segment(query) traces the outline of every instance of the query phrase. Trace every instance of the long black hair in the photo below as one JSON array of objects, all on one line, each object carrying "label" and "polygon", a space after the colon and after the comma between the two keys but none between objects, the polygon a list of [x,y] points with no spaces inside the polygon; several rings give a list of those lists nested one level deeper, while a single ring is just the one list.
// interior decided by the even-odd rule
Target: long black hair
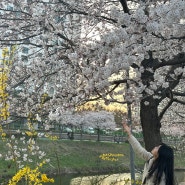
[{"label": "long black hair", "polygon": [[174,154],[173,149],[169,146],[163,143],[162,143],[158,151],[158,156],[155,160],[153,164],[149,170],[148,177],[149,179],[153,174],[154,176],[154,183],[155,185],[159,185],[162,177],[164,173],[165,177],[166,185],[174,185]]}]

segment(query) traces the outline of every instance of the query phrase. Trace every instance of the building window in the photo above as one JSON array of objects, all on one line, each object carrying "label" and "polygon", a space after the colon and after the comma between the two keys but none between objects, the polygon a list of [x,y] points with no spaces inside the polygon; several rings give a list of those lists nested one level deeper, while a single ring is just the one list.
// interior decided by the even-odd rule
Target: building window
[{"label": "building window", "polygon": [[24,55],[21,55],[21,60],[26,63],[28,62],[28,57]]},{"label": "building window", "polygon": [[9,5],[7,6],[7,10],[13,10],[13,7]]},{"label": "building window", "polygon": [[22,49],[22,53],[27,54],[28,54],[29,49],[27,47],[23,47]]}]

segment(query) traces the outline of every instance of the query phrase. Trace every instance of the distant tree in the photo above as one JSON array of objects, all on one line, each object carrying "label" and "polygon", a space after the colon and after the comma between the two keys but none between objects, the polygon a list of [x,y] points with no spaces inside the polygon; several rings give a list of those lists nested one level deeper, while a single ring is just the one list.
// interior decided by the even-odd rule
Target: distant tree
[{"label": "distant tree", "polygon": [[114,114],[114,117],[116,124],[121,125],[122,125],[122,119],[127,113],[127,108],[125,104],[125,106],[121,104],[117,103],[112,103],[108,105],[105,105],[103,101],[101,102],[102,101],[98,102],[100,101],[96,101],[92,102],[88,102],[82,105],[77,107],[77,112],[92,111],[96,112],[101,111],[105,111],[110,112]]},{"label": "distant tree", "polygon": [[84,115],[85,124],[86,128],[88,126],[96,129],[98,133],[98,142],[100,139],[100,130],[114,130],[116,126],[116,123],[115,122],[113,113],[108,112],[104,111],[101,111],[97,112],[86,112]]}]

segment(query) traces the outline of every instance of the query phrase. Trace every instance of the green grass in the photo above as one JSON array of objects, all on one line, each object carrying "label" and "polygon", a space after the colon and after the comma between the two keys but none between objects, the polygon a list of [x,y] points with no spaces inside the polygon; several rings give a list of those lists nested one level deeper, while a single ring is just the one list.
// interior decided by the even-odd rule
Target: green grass
[{"label": "green grass", "polygon": [[[38,143],[41,149],[45,151],[47,154],[46,158],[50,158],[50,163],[44,166],[43,165],[43,170],[49,173],[75,172],[82,173],[87,173],[95,171],[101,173],[109,171],[116,172],[125,170],[125,171],[129,169],[129,143],[121,143],[119,144],[115,143],[88,141],[78,141],[64,140],[52,141],[44,139],[39,139]],[[0,158],[0,175],[11,175],[15,173],[15,169],[11,163]],[[119,158],[119,160],[114,162],[101,160],[99,157],[102,153],[124,154],[124,156]],[[185,154],[179,154],[175,156],[175,166],[181,167],[185,167]],[[139,159],[136,155],[135,160],[136,168],[143,169],[144,160]],[[7,152],[3,142],[0,141],[0,150],[2,154]],[[39,161],[35,157],[35,162]]]},{"label": "green grass", "polygon": [[[78,171],[84,171],[100,167],[102,168],[109,167],[117,166],[121,163],[126,163],[124,164],[128,165],[128,153],[129,149],[128,145],[111,143],[96,142],[90,141],[73,141],[67,140],[59,141],[61,140],[58,141],[50,144],[49,148],[52,148],[52,150],[55,154],[54,156],[53,153],[48,153],[50,159],[53,166],[56,166],[59,160],[60,167],[61,169],[68,168],[74,169]],[[99,156],[104,153],[122,153],[126,155],[122,157],[121,157],[119,161],[113,162],[100,160]],[[48,145],[42,144],[43,150],[47,150]]]}]

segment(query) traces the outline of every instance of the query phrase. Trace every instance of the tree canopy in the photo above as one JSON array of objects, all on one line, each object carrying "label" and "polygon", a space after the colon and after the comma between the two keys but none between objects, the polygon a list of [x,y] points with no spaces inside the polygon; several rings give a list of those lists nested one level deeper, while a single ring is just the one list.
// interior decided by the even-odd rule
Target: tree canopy
[{"label": "tree canopy", "polygon": [[[113,102],[124,103],[132,103],[132,105],[139,105],[141,121],[144,132],[144,136],[146,143],[148,149],[160,141],[160,128],[162,122],[176,122],[184,120],[184,113],[180,112],[184,107],[184,103],[185,52],[185,1],[181,0],[149,1],[129,1],[123,0],[109,1],[97,0],[91,1],[87,0],[71,1],[60,0],[18,1],[11,1],[7,0],[0,3],[0,19],[1,23],[0,34],[0,42],[1,48],[8,48],[7,55],[2,55],[1,64],[1,71],[4,71],[6,61],[13,61],[8,65],[9,71],[9,76],[6,89],[8,94],[6,100],[9,105],[9,111],[12,119],[16,119],[19,117],[27,117],[30,112],[35,113],[39,113],[42,117],[57,109],[63,109],[72,108],[87,101],[101,99],[107,104]],[[151,125],[157,140],[153,139],[152,145],[147,141],[147,137],[151,135],[148,131]],[[16,47],[13,57],[10,55],[12,47]],[[173,115],[169,121],[169,114]],[[121,95],[117,100],[117,95]],[[150,138],[154,138],[153,134]]]}]

